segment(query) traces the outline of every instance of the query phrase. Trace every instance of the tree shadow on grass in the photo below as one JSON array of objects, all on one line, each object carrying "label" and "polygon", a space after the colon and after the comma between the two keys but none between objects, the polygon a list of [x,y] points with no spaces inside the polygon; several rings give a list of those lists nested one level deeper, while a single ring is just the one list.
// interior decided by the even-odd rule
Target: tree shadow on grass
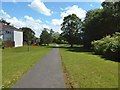
[{"label": "tree shadow on grass", "polygon": [[[116,62],[120,62],[120,57],[119,56],[117,57],[113,55],[106,55],[108,56],[104,55],[99,55],[100,57],[106,60],[110,60]],[[94,54],[97,55],[99,54]]]},{"label": "tree shadow on grass", "polygon": [[92,52],[92,50],[90,49],[86,49],[82,46],[76,46],[72,47],[68,46],[50,46],[47,48],[62,48],[67,50],[65,51],[78,52]]},{"label": "tree shadow on grass", "polygon": [[86,49],[83,47],[74,47],[72,48],[68,48],[67,52],[68,51],[75,52],[91,52],[92,54],[92,50],[88,49]]},{"label": "tree shadow on grass", "polygon": [[110,56],[110,57],[97,54],[92,50],[91,49],[87,49],[82,46],[76,46],[72,47],[68,46],[58,46],[60,47],[54,46],[49,46],[49,48],[62,48],[66,50],[67,51],[74,52],[78,52],[87,53],[91,55],[96,55],[106,60],[108,60],[116,62],[120,62],[119,60],[120,58],[117,58],[113,56]]},{"label": "tree shadow on grass", "polygon": [[91,49],[87,49],[83,47],[74,47],[72,48],[68,48],[67,51],[76,52],[80,52],[87,53],[91,55],[96,55],[106,60],[108,60],[116,62],[120,62],[120,57],[118,56],[117,58],[115,54],[115,56],[113,55],[101,55],[97,54]]}]

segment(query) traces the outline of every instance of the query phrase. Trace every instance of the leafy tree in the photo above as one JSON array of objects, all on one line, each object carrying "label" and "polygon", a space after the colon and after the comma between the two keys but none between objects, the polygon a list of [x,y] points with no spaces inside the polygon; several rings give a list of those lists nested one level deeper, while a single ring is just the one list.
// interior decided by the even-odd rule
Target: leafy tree
[{"label": "leafy tree", "polygon": [[101,24],[103,19],[100,19],[100,15],[102,14],[99,14],[103,11],[100,9],[95,9],[97,10],[92,10],[87,12],[85,19],[83,23],[83,29],[82,29],[84,33],[84,46],[86,47],[90,47],[91,41],[101,38],[103,38],[99,36],[103,36],[99,34],[103,33],[99,30],[97,30],[103,27],[100,26],[100,22]]},{"label": "leafy tree", "polygon": [[2,18],[1,20],[0,18],[0,22],[7,25],[9,25],[11,24]]},{"label": "leafy tree", "polygon": [[59,34],[58,38],[56,38],[56,43],[59,44],[66,44],[67,42],[63,36],[61,35],[63,34]]},{"label": "leafy tree", "polygon": [[57,43],[58,41],[58,39],[60,35],[58,32],[54,32],[52,36],[53,38],[53,43]]},{"label": "leafy tree", "polygon": [[71,46],[72,47],[73,47],[73,43],[74,44],[76,40],[76,36],[80,30],[81,26],[81,19],[80,19],[74,14],[70,15],[69,15],[65,17],[64,17],[62,25],[61,23],[62,27],[61,30],[63,31],[62,34],[62,35]]},{"label": "leafy tree", "polygon": [[98,9],[92,10],[87,12],[84,22],[83,27],[83,29],[82,29],[84,33],[84,44],[86,47],[90,47],[91,45],[91,41],[96,40],[98,40],[106,36],[107,35],[111,35],[116,32],[120,32],[120,22],[119,18],[120,19],[119,15],[120,15],[118,11],[119,6],[118,4],[120,3],[108,2],[104,2],[102,3],[103,9]]},{"label": "leafy tree", "polygon": [[33,41],[35,36],[35,32],[30,28],[26,27],[21,27],[23,28],[19,28],[23,31],[23,41],[27,43],[29,46]]},{"label": "leafy tree", "polygon": [[40,38],[38,38],[34,36],[33,40],[32,40],[31,44],[40,44]]},{"label": "leafy tree", "polygon": [[49,43],[52,43],[53,41],[54,34],[55,32],[51,29],[50,28],[49,39]]},{"label": "leafy tree", "polygon": [[48,30],[49,29],[45,28],[44,29],[41,34],[40,36],[40,40],[41,44],[47,45],[45,44],[49,45],[52,41],[52,34],[51,33],[53,32],[48,33],[47,29]]}]

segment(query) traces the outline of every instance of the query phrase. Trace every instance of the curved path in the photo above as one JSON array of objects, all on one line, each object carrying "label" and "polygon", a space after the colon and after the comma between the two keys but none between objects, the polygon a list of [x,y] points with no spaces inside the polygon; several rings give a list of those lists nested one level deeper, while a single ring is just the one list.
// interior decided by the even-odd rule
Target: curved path
[{"label": "curved path", "polygon": [[19,80],[17,82],[12,88],[65,88],[65,86],[64,77],[62,69],[61,60],[59,52],[59,48],[53,48],[48,54],[34,65],[27,73],[23,75],[23,77]]}]

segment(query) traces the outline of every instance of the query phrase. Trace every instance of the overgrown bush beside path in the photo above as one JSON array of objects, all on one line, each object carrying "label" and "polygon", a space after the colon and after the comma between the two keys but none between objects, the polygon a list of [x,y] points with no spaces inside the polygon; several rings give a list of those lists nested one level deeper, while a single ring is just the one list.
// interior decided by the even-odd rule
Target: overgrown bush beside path
[{"label": "overgrown bush beside path", "polygon": [[92,49],[93,48],[96,54],[98,54],[103,55],[103,56],[108,58],[117,60],[120,59],[120,57],[117,55],[120,55],[120,33],[118,32],[117,32],[111,36],[110,35],[103,38],[99,40],[95,41],[92,42],[92,47],[93,45]]}]

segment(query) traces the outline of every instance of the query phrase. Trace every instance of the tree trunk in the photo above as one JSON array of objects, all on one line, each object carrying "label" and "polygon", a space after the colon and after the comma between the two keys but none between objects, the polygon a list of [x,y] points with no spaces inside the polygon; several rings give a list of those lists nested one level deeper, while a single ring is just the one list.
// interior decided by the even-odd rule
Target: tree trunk
[{"label": "tree trunk", "polygon": [[73,46],[73,44],[71,44],[71,49]]}]

